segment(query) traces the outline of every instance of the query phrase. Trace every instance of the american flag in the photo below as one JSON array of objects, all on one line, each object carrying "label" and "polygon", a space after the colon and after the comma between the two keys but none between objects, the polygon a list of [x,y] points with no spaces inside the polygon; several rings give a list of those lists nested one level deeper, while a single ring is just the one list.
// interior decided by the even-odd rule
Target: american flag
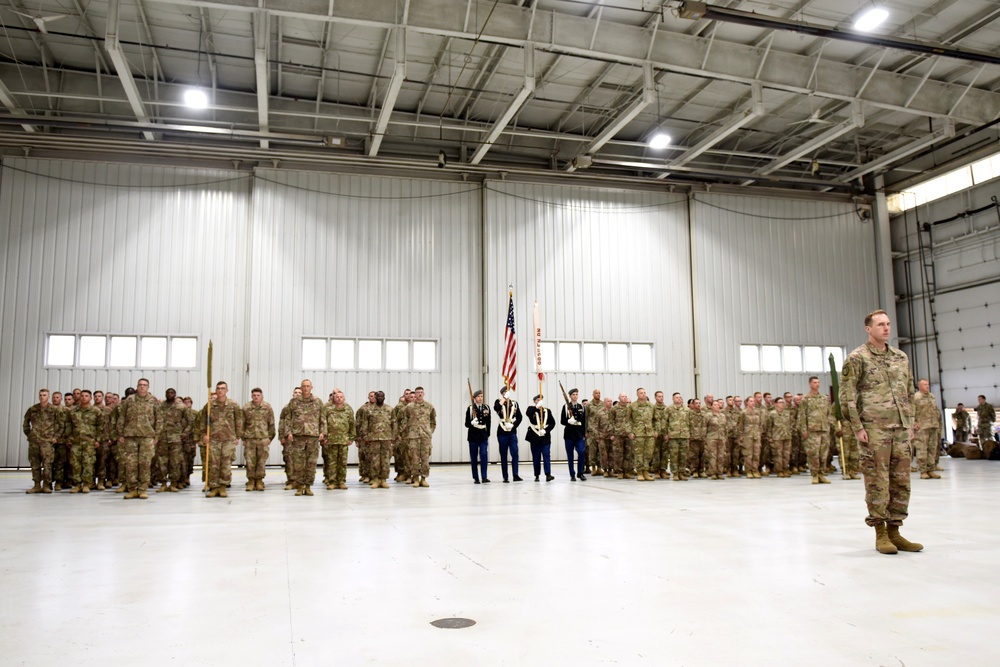
[{"label": "american flag", "polygon": [[502,365],[502,375],[506,385],[511,389],[516,389],[516,363],[517,359],[515,325],[513,299],[512,292],[510,292],[504,339],[505,347]]}]

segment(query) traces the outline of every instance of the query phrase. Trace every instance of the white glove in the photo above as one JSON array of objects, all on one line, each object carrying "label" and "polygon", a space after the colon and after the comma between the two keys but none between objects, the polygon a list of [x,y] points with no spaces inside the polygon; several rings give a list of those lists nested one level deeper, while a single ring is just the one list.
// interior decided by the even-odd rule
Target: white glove
[{"label": "white glove", "polygon": [[580,425],[580,422],[573,417],[572,417],[568,419],[568,424],[576,426],[576,425]]},{"label": "white glove", "polygon": [[477,428],[478,429],[484,429],[487,427],[478,420],[473,421],[473,427]]},{"label": "white glove", "polygon": [[513,423],[509,422],[501,422],[500,426],[505,432],[509,432],[511,431],[513,427]]},{"label": "white glove", "polygon": [[532,427],[536,434],[540,436],[544,436],[545,434],[545,430],[544,428],[536,427]]}]

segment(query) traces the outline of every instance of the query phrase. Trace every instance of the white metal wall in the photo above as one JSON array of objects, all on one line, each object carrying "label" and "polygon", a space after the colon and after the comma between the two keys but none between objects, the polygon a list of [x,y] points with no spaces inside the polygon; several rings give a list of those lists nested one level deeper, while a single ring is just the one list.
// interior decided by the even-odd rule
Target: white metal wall
[{"label": "white metal wall", "polygon": [[[977,404],[976,397],[981,393],[993,404],[1000,403],[1000,244],[1000,213],[991,200],[1000,190],[996,182],[989,182],[894,217],[891,224],[896,288],[901,300],[897,307],[901,336],[910,340],[903,347],[910,355],[919,376],[928,377],[945,405],[950,408],[962,401],[968,407]],[[944,219],[989,205],[987,210],[933,227],[933,257],[937,291],[935,306],[937,313],[938,344],[941,349],[940,370],[935,343],[927,338],[933,333],[925,276],[918,248],[917,226]],[[907,270],[910,280],[907,289]]]},{"label": "white metal wall", "polygon": [[23,413],[36,400],[38,387],[64,392],[75,387],[122,392],[142,375],[149,377],[154,392],[161,397],[168,385],[194,397],[198,406],[205,401],[206,378],[203,370],[47,370],[43,367],[46,332],[166,334],[195,334],[201,338],[200,355],[210,335],[223,344],[215,358],[216,377],[227,377],[236,396],[242,392],[238,371],[243,367],[244,315],[247,249],[245,228],[250,178],[229,172],[65,161],[5,159],[0,177],[0,255],[4,264],[0,277],[0,428],[4,438],[0,461],[5,466],[27,466],[27,445],[20,430]]},{"label": "white metal wall", "polygon": [[[422,385],[439,415],[432,457],[434,461],[468,460],[462,411],[467,402],[466,378],[476,378],[480,364],[482,304],[480,289],[481,243],[479,188],[472,184],[272,170],[259,170],[254,188],[247,386],[260,385],[277,412],[287,402],[293,388],[308,376],[323,400],[335,386],[344,390],[348,401],[356,410],[367,398],[368,391],[382,389],[393,406],[405,388]],[[439,371],[433,372],[302,371],[300,340],[305,336],[397,338],[426,338],[438,340]],[[272,449],[271,463],[281,461],[277,446]]]},{"label": "white metal wall", "polygon": [[533,361],[532,308],[535,298],[540,302],[542,338],[608,342],[654,342],[655,372],[631,374],[599,373],[548,373],[545,388],[548,404],[558,409],[562,402],[557,381],[562,380],[567,390],[576,385],[585,399],[595,387],[615,399],[622,390],[634,398],[636,387],[682,393],[692,395],[692,319],[687,224],[684,198],[675,195],[577,187],[491,182],[486,183],[486,274],[488,395],[493,402],[502,383],[501,366],[509,284],[513,285],[518,329],[519,394],[522,405],[527,406],[538,388]]},{"label": "white metal wall", "polygon": [[851,205],[815,201],[697,194],[692,202],[691,218],[694,238],[696,314],[698,342],[699,390],[722,396],[759,390],[774,393],[808,391],[808,373],[741,373],[738,346],[742,344],[828,345],[844,346],[848,352],[865,340],[863,317],[877,305],[873,222],[861,220]]}]

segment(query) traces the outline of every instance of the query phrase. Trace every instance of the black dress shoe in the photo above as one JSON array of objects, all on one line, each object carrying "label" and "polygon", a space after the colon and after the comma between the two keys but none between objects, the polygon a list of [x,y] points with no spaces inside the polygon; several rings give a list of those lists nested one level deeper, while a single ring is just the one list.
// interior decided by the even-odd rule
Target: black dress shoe
[{"label": "black dress shoe", "polygon": [[474,482],[475,484],[479,484],[481,483],[479,479],[475,479]]},{"label": "black dress shoe", "polygon": [[504,480],[503,478],[503,483],[509,483],[509,480],[505,478]]},{"label": "black dress shoe", "polygon": [[546,481],[549,482],[555,479],[554,476],[550,475],[546,475]]},{"label": "black dress shoe", "polygon": [[[523,481],[523,479],[516,475],[513,477],[513,481],[518,482]],[[536,480],[537,482],[537,477]]]},{"label": "black dress shoe", "polygon": [[539,476],[536,475],[534,479],[535,482],[539,482]]},{"label": "black dress shoe", "polygon": [[582,481],[586,481],[586,478],[584,474],[582,473],[580,474],[579,475],[579,480]]},{"label": "black dress shoe", "polygon": [[492,481],[487,478],[484,478],[482,481],[482,483],[489,483]]},{"label": "black dress shoe", "polygon": [[574,482],[576,481],[576,476],[571,476],[571,481]]}]

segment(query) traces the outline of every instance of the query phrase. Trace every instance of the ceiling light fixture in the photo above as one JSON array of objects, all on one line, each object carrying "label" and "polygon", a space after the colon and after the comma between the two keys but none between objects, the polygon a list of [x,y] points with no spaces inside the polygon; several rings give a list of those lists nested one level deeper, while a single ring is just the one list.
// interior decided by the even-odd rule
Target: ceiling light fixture
[{"label": "ceiling light fixture", "polygon": [[652,136],[648,142],[649,149],[657,150],[661,150],[666,148],[671,142],[671,136],[662,132],[658,132]]},{"label": "ceiling light fixture", "polygon": [[199,89],[189,89],[185,91],[183,96],[186,106],[193,109],[204,109],[208,107],[208,98],[205,92]]},{"label": "ceiling light fixture", "polygon": [[872,7],[858,16],[853,25],[854,29],[861,32],[869,32],[874,30],[888,18],[889,12],[883,8],[877,7]]}]

